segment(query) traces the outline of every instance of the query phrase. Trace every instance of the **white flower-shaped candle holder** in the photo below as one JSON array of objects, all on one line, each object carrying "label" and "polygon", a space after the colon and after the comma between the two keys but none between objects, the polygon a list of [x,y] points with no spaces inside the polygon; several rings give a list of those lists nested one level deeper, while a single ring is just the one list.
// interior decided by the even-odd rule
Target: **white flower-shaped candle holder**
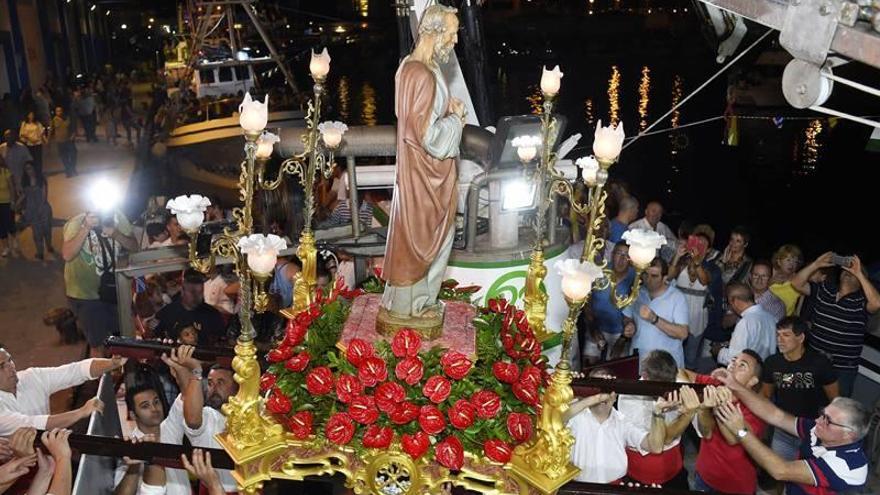
[{"label": "white flower-shaped candle holder", "polygon": [[538,148],[541,144],[541,140],[540,136],[526,135],[514,137],[510,144],[515,148],[516,148],[518,157],[522,163],[529,163],[536,157]]},{"label": "white flower-shaped candle holder", "polygon": [[177,217],[178,222],[183,229],[188,232],[196,232],[204,221],[204,213],[207,207],[211,205],[210,200],[206,197],[196,194],[191,195],[182,195],[167,201],[166,208]]},{"label": "white flower-shaped candle holder", "polygon": [[556,261],[555,267],[562,279],[561,285],[563,293],[568,301],[573,303],[584,301],[591,291],[593,283],[598,279],[604,276],[602,269],[592,262],[581,262],[575,259]]},{"label": "white flower-shaped candle holder", "polygon": [[268,122],[268,94],[265,96],[264,101],[254,100],[248,91],[239,107],[240,118],[240,125],[247,134],[255,135],[264,130]]},{"label": "white flower-shaped candle holder", "polygon": [[595,137],[593,145],[593,149],[596,159],[606,168],[615,162],[618,158],[621,152],[625,135],[622,122],[618,122],[616,127],[611,126],[603,127],[600,119],[595,132]]},{"label": "white flower-shaped candle holder", "polygon": [[561,79],[563,75],[558,64],[552,70],[548,70],[545,65],[543,69],[542,76],[540,82],[540,86],[543,93],[546,97],[553,97],[559,92],[561,84]]},{"label": "white flower-shaped candle holder", "polygon": [[341,143],[343,136],[348,129],[348,127],[345,123],[337,121],[325,121],[318,125],[318,129],[321,134],[324,145],[330,150],[335,150]]},{"label": "white flower-shaped candle holder", "polygon": [[277,135],[267,131],[264,131],[257,140],[256,158],[262,160],[266,160],[270,158],[274,150],[274,145],[280,141],[280,137]]},{"label": "white flower-shaped candle holder", "polygon": [[576,160],[576,165],[582,168],[583,178],[586,184],[591,187],[597,183],[597,179],[600,166],[597,160],[591,156],[585,156],[587,157],[582,157]]},{"label": "white flower-shaped candle holder", "polygon": [[249,267],[254,274],[260,277],[267,277],[273,272],[279,252],[287,248],[287,244],[285,240],[278,236],[273,234],[266,235],[262,234],[253,234],[239,239],[238,246],[241,252],[247,256],[247,262]]},{"label": "white flower-shaped candle holder", "polygon": [[325,47],[322,52],[316,53],[313,49],[312,53],[309,68],[311,75],[316,82],[322,82],[326,77],[329,72],[331,58],[326,47]]},{"label": "white flower-shaped candle holder", "polygon": [[643,270],[648,267],[657,254],[657,250],[667,243],[666,238],[660,234],[654,231],[645,229],[634,229],[625,232],[622,237],[629,246],[629,257],[635,267],[639,270]]}]

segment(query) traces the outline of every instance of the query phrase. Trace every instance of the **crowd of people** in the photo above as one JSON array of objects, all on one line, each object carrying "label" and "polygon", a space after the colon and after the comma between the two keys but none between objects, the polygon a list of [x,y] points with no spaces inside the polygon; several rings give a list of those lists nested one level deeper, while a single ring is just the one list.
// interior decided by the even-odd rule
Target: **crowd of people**
[{"label": "crowd of people", "polygon": [[[806,264],[799,246],[782,245],[767,259],[751,256],[749,230],[736,226],[722,250],[715,250],[715,231],[711,226],[683,221],[676,233],[663,222],[663,205],[655,201],[648,203],[640,219],[638,201],[626,192],[617,192],[616,215],[608,224],[605,250],[597,261],[607,260],[611,281],[606,289],[594,291],[578,325],[581,363],[596,377],[610,374],[604,364],[638,353],[641,379],[688,382],[705,386],[701,400],[687,384],[674,395],[647,402],[642,398],[601,394],[580,400],[567,411],[567,419],[576,439],[573,460],[582,470],[582,481],[629,482],[718,493],[755,494],[758,468],[785,485],[786,494],[837,493],[863,487],[868,475],[867,457],[861,443],[868,430],[870,414],[863,404],[851,398],[870,317],[880,310],[880,295],[856,255],[841,256],[828,251]],[[623,235],[629,229],[651,229],[666,238],[666,244],[642,274],[640,291],[631,295],[636,276]],[[683,470],[679,442],[691,423],[700,442],[692,483]],[[579,258],[583,242],[572,244],[571,254]]]}]

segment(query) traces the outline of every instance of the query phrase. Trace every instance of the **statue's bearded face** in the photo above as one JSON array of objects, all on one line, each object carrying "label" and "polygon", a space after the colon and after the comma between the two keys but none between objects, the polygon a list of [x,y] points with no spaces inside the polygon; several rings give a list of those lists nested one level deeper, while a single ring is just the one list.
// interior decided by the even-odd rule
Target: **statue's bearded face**
[{"label": "statue's bearded face", "polygon": [[457,36],[459,23],[456,16],[451,14],[446,16],[446,27],[442,34],[440,34],[437,41],[434,46],[434,57],[436,62],[440,63],[444,63],[448,62],[450,54],[458,40]]}]

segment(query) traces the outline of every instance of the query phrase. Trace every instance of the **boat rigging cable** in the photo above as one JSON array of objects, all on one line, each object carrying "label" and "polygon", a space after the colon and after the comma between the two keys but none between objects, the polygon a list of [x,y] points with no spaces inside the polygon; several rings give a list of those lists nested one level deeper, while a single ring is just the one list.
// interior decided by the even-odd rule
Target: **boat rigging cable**
[{"label": "boat rigging cable", "polygon": [[674,106],[666,113],[655,121],[623,146],[622,149],[625,149],[641,137],[683,105],[690,99],[711,83],[714,80],[728,69],[753,48],[766,38],[774,29],[769,29],[744,50],[708,79]]}]

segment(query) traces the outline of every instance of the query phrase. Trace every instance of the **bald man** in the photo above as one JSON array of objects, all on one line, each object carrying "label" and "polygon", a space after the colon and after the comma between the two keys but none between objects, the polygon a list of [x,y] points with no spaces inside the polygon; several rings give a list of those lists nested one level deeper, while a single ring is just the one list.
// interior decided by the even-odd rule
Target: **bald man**
[{"label": "bald man", "polygon": [[726,365],[730,362],[731,357],[736,356],[746,349],[753,349],[763,360],[775,353],[777,348],[776,339],[776,320],[774,316],[755,303],[754,295],[750,287],[738,282],[728,284],[726,291],[728,306],[741,318],[734,329],[730,342],[718,349],[717,360],[719,364]]}]

